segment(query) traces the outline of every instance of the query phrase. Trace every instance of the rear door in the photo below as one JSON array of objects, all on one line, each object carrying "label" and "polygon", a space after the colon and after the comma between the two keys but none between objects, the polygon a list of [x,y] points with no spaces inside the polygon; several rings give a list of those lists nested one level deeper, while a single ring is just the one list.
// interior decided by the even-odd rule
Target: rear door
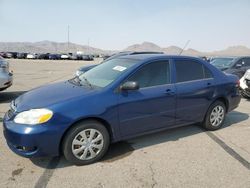
[{"label": "rear door", "polygon": [[135,135],[150,131],[168,127],[173,126],[175,122],[175,86],[171,83],[170,64],[168,60],[158,61],[152,62],[142,67],[129,77],[126,81],[135,81],[139,83],[140,89],[133,91],[122,91],[119,94],[119,114],[121,135],[124,137]]},{"label": "rear door", "polygon": [[202,121],[205,113],[206,113],[209,103],[209,101],[212,97],[214,93],[214,80],[212,74],[208,68],[204,66],[201,62],[195,60],[189,59],[181,59],[175,61],[176,79],[177,100],[176,113],[176,124],[180,125],[189,124]]}]

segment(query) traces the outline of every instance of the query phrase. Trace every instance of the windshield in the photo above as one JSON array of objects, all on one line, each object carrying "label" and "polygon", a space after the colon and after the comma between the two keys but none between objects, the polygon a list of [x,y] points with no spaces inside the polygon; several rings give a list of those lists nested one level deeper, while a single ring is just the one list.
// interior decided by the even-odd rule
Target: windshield
[{"label": "windshield", "polygon": [[79,79],[82,84],[86,82],[89,86],[100,87],[102,88],[107,86],[110,84],[126,72],[134,65],[138,62],[138,60],[126,59],[120,58],[122,59],[116,58],[118,59],[112,59],[104,63],[99,65],[79,76]]},{"label": "windshield", "polygon": [[213,65],[218,68],[229,68],[233,63],[234,58],[216,58],[212,60],[211,63]]}]

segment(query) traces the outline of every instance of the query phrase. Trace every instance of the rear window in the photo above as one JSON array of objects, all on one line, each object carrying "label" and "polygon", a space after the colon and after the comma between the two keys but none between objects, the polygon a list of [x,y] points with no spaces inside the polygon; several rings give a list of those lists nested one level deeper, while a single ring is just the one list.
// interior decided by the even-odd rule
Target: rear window
[{"label": "rear window", "polygon": [[208,78],[212,78],[212,75],[209,69],[203,66],[204,65],[195,61],[189,60],[178,60],[176,61],[175,62],[177,83],[182,82],[192,81],[197,80]]}]

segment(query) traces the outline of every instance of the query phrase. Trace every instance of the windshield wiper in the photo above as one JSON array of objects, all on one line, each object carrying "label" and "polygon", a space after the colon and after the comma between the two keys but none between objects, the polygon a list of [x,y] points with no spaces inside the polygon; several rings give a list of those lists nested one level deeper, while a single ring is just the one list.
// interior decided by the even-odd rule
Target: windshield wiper
[{"label": "windshield wiper", "polygon": [[[93,89],[93,87],[91,83],[89,82],[87,78],[81,75],[81,79],[82,77],[87,84],[88,84],[91,89]],[[80,81],[79,77],[78,78]]]},{"label": "windshield wiper", "polygon": [[77,77],[75,77],[69,80],[68,81],[73,84],[75,85],[82,86],[82,85],[79,78]]}]

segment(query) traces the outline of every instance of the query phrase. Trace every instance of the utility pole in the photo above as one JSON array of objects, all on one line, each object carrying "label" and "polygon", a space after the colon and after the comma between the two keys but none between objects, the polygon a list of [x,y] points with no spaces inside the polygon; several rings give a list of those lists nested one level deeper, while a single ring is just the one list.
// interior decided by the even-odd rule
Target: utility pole
[{"label": "utility pole", "polygon": [[70,31],[70,26],[68,24],[68,53],[70,53],[69,49],[70,37],[69,33]]},{"label": "utility pole", "polygon": [[88,37],[88,54],[90,54],[90,47],[89,44],[90,46],[89,41],[90,39]]}]

